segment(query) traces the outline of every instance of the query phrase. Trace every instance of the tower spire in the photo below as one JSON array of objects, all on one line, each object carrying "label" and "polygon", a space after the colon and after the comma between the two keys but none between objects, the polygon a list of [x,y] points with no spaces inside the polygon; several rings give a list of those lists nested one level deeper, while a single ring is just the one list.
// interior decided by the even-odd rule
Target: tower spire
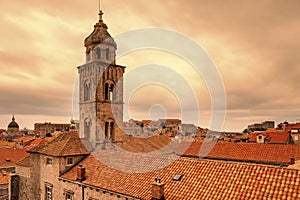
[{"label": "tower spire", "polygon": [[99,20],[102,21],[102,15],[104,14],[101,9],[101,0],[99,0],[99,15],[98,13],[99,17]]}]

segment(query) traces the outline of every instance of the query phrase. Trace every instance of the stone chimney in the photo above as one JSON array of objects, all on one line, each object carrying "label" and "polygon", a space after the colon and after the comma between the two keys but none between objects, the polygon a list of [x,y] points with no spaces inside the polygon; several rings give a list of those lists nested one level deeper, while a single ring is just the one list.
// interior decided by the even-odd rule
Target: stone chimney
[{"label": "stone chimney", "polygon": [[165,184],[161,182],[161,179],[159,178],[155,178],[155,180],[153,184],[152,182],[152,186],[151,190],[152,196],[151,200],[162,200],[166,199],[164,197],[164,186]]},{"label": "stone chimney", "polygon": [[85,173],[85,169],[82,165],[81,163],[77,169],[77,176],[76,181],[80,181],[81,182],[85,180],[86,180]]},{"label": "stone chimney", "polygon": [[291,156],[290,161],[291,164],[295,164],[295,157],[293,156]]}]

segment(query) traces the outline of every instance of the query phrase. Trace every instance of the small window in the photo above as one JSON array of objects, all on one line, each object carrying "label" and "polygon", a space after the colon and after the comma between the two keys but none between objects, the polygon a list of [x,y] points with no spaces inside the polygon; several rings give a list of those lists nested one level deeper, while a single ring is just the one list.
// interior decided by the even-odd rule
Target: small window
[{"label": "small window", "polygon": [[109,60],[109,49],[107,47],[106,52],[106,60]]},{"label": "small window", "polygon": [[180,181],[183,177],[183,175],[181,174],[176,174],[173,178],[174,181]]},{"label": "small window", "polygon": [[258,139],[261,140],[262,138],[261,134],[259,137],[258,135]]},{"label": "small window", "polygon": [[96,48],[96,59],[100,60],[101,58],[101,52],[100,48]]},{"label": "small window", "polygon": [[52,200],[52,189],[54,187],[47,184],[45,186],[45,199],[48,200]]},{"label": "small window", "polygon": [[53,160],[51,159],[53,158],[47,158],[46,161],[47,166],[48,165],[52,165]]},{"label": "small window", "polygon": [[66,192],[65,198],[66,197],[65,199],[68,200],[73,200],[73,193]]},{"label": "small window", "polygon": [[69,165],[73,164],[73,157],[68,157],[67,160],[67,165]]}]

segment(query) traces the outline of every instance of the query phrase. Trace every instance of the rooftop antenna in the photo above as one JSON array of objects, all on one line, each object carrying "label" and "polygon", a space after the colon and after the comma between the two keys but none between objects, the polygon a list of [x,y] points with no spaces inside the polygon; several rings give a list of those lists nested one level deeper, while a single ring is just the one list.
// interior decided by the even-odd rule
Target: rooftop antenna
[{"label": "rooftop antenna", "polygon": [[102,21],[102,15],[104,14],[101,9],[101,0],[99,0],[99,15],[98,13],[99,17],[99,20]]}]

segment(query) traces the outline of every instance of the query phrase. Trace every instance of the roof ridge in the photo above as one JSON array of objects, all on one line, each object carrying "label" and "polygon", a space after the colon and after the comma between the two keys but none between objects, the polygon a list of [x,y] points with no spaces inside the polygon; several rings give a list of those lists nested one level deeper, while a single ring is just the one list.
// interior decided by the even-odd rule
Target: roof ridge
[{"label": "roof ridge", "polygon": [[66,142],[65,143],[61,149],[59,153],[59,156],[62,156],[62,153],[64,150],[69,141],[70,141],[71,137],[70,137],[66,140],[62,140]]}]

